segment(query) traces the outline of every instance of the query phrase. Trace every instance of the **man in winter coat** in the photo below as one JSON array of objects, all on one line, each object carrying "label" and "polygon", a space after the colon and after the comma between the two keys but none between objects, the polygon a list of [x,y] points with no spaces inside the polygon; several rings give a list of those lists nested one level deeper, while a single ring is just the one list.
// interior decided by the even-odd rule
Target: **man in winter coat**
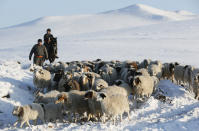
[{"label": "man in winter coat", "polygon": [[51,42],[54,37],[53,36],[51,33],[51,29],[49,28],[48,27],[47,32],[44,36],[44,45],[46,46],[48,53],[52,52],[50,50],[50,46],[54,47],[52,49],[54,50],[52,50],[54,53],[56,58],[58,58],[57,53],[57,45],[55,46],[49,44],[53,44]]},{"label": "man in winter coat", "polygon": [[43,64],[46,58],[47,60],[48,58],[48,53],[45,46],[43,45],[42,44],[42,40],[40,39],[38,39],[38,43],[33,46],[29,55],[29,59],[30,61],[33,54],[34,52],[34,58],[33,63],[40,66],[43,66]]}]

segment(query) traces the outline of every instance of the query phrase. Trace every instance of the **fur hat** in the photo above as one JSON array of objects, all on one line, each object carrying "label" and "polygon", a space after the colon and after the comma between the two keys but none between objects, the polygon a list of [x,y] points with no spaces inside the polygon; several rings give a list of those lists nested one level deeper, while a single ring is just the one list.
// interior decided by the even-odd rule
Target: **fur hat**
[{"label": "fur hat", "polygon": [[49,28],[48,27],[47,32],[52,30]]},{"label": "fur hat", "polygon": [[42,42],[42,39],[38,39],[38,42]]}]

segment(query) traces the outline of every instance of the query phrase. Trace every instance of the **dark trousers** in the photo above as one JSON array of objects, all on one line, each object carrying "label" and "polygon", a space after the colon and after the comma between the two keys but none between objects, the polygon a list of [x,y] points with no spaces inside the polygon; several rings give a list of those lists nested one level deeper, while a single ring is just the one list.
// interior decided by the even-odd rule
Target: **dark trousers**
[{"label": "dark trousers", "polygon": [[45,62],[44,58],[42,58],[34,57],[34,62],[33,60],[34,64],[35,64],[39,66],[43,66],[44,60]]}]

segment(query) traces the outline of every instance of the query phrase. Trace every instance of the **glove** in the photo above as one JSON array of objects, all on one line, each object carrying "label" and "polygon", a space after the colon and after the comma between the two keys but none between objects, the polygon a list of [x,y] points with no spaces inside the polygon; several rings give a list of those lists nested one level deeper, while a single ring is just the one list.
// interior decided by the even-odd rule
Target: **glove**
[{"label": "glove", "polygon": [[31,57],[29,57],[30,62],[31,61]]}]

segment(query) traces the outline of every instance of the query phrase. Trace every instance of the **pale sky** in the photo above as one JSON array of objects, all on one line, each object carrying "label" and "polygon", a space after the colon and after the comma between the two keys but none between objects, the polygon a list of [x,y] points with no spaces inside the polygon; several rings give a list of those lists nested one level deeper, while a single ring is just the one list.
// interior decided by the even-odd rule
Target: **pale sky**
[{"label": "pale sky", "polygon": [[65,15],[82,14],[92,14],[106,11],[116,9],[122,8],[130,5],[137,4],[143,4],[151,6],[156,8],[173,11],[174,10],[186,10],[192,12],[196,14],[199,14],[199,0],[0,0],[0,28],[18,24],[36,19],[40,17],[47,16],[61,16]]}]

